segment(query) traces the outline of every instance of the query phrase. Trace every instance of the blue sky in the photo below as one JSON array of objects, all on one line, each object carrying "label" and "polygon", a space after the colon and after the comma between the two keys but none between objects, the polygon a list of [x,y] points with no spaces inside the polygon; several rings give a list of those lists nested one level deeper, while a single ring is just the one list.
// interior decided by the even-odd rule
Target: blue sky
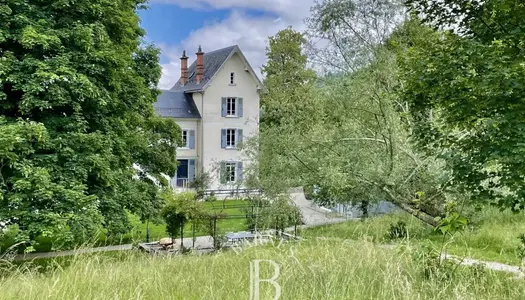
[{"label": "blue sky", "polygon": [[155,43],[162,50],[161,63],[163,70],[163,75],[159,84],[159,88],[170,88],[180,75],[179,59],[183,49],[187,50],[191,62],[199,44],[205,52],[236,44],[240,46],[253,68],[258,71],[265,62],[264,54],[268,36],[271,36],[290,25],[299,30],[304,30],[303,19],[308,15],[310,6],[314,0],[150,0],[149,9],[141,12],[142,26],[147,32],[147,41]]}]

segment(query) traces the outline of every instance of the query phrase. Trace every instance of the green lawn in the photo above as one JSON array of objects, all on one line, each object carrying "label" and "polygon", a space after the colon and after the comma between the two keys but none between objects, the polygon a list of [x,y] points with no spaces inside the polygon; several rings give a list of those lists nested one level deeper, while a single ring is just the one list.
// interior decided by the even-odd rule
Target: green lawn
[{"label": "green lawn", "polygon": [[[519,244],[518,235],[525,232],[525,213],[501,212],[494,208],[488,207],[481,212],[477,213],[469,220],[471,224],[463,231],[458,233],[451,238],[446,239],[446,251],[452,254],[471,257],[486,260],[492,260],[517,265],[521,263],[516,251]],[[368,240],[378,243],[393,243],[388,237],[390,225],[402,220],[407,224],[408,234],[407,243],[431,245],[436,248],[440,248],[443,244],[443,237],[431,228],[412,216],[404,213],[393,214],[361,221],[354,221],[308,229],[302,232],[303,236],[307,237],[326,236],[347,239]]]},{"label": "green lawn", "polygon": [[[146,237],[146,224],[141,222],[139,218],[135,215],[130,214],[129,217],[132,228],[130,232],[119,237],[108,238],[102,231],[99,235],[97,239],[93,241],[87,241],[86,243],[93,246],[101,246],[108,245],[123,244],[141,241],[145,241]],[[229,216],[237,216],[241,217],[245,216],[244,208],[250,206],[246,200],[227,200],[225,201],[205,202],[204,205],[207,209],[227,214]],[[236,218],[234,219],[224,219],[217,222],[217,230],[220,235],[228,232],[243,231],[247,229],[247,222],[246,218]],[[154,241],[168,236],[164,224],[155,224],[149,223],[150,235],[150,240]],[[43,237],[37,239],[38,244],[35,246],[36,252],[48,252],[53,250],[53,240]],[[3,236],[0,242],[0,254],[7,248],[15,243],[16,229]],[[187,237],[192,237],[192,226],[189,222],[185,227],[184,235]],[[201,231],[196,231],[196,236],[208,235],[208,233]]]},{"label": "green lawn", "polygon": [[[243,211],[243,207],[248,207],[248,202],[244,200],[228,200],[226,201],[205,202],[204,206],[209,210],[225,213],[229,216],[245,216],[245,212]],[[220,235],[228,232],[243,231],[247,229],[246,218],[237,218],[233,219],[224,219],[217,222],[217,230]],[[141,222],[138,217],[131,215],[130,220],[133,226],[130,236],[131,240],[144,240],[146,236],[146,224]],[[161,238],[167,237],[166,229],[164,224],[151,224],[150,222],[149,227],[151,240],[158,240]],[[185,237],[192,237],[192,223],[187,223],[184,232]],[[206,232],[200,231],[196,231],[196,236],[208,235]]]}]

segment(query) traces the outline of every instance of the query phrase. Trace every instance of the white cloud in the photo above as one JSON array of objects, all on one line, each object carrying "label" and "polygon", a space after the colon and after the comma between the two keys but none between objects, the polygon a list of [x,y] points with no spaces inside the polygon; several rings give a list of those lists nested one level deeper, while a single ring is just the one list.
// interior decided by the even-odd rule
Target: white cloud
[{"label": "white cloud", "polygon": [[281,16],[285,16],[290,19],[305,17],[309,12],[310,7],[313,3],[313,0],[152,0],[153,3],[169,3],[178,5],[186,8],[209,9],[253,9],[272,12]]},{"label": "white cloud", "polygon": [[[210,51],[237,44],[241,49],[256,72],[260,75],[260,68],[266,61],[265,53],[268,37],[274,35],[280,30],[290,26],[297,30],[305,30],[303,19],[309,15],[309,7],[313,4],[313,0],[305,0],[301,1],[293,0],[201,0],[194,1],[185,0],[155,0],[154,2],[172,3],[185,7],[203,8],[207,5],[213,8],[228,8],[233,10],[228,18],[216,23],[210,24],[189,33],[187,38],[177,45],[158,44],[164,56],[169,62],[162,65],[163,74],[158,86],[163,89],[168,89],[172,87],[180,75],[180,57],[184,48],[190,58],[189,63],[193,62],[198,45],[202,45],[204,52]],[[241,9],[257,9],[273,13],[255,17],[245,13]]]}]

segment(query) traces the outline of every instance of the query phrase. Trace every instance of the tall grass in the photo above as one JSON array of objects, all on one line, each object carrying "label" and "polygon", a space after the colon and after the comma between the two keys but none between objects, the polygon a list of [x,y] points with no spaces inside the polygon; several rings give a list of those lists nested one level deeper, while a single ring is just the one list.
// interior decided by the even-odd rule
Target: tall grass
[{"label": "tall grass", "polygon": [[[66,269],[58,267],[47,273],[32,271],[17,271],[0,280],[0,299],[221,299],[249,299],[250,285],[250,261],[268,259],[275,261],[280,267],[280,275],[277,280],[282,289],[282,299],[521,299],[525,293],[525,283],[502,274],[491,272],[474,273],[468,268],[459,268],[455,276],[448,279],[426,279],[422,274],[423,265],[409,249],[387,249],[368,242],[354,242],[335,239],[331,240],[311,239],[302,243],[273,246],[259,246],[242,251],[203,256],[152,257],[136,253],[128,253],[115,257],[96,255],[76,257]],[[274,289],[269,283],[261,283],[261,299],[273,299]],[[261,278],[269,278],[273,273],[273,269],[261,263]]]},{"label": "tall grass", "polygon": [[[445,239],[446,251],[452,254],[486,260],[497,261],[517,265],[521,263],[516,251],[519,245],[518,235],[525,232],[525,213],[513,213],[509,211],[502,212],[493,207],[484,207],[482,211],[474,213],[469,216],[469,225],[463,230]],[[432,227],[426,225],[419,220],[406,213],[395,213],[381,217],[371,218],[364,221],[353,221],[337,224],[318,227],[305,230],[302,234],[307,237],[323,236],[362,240],[369,240],[380,243],[393,243],[388,238],[389,226],[399,221],[405,222],[408,233],[408,238],[410,242],[418,244],[429,244],[441,249],[443,241],[443,235],[435,232]]]}]

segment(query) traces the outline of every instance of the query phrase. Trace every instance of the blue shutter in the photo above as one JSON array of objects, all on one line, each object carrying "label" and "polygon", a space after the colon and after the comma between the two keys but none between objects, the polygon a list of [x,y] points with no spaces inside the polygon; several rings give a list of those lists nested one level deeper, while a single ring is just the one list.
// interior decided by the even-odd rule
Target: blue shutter
[{"label": "blue shutter", "polygon": [[236,169],[237,167],[236,174],[236,181],[238,182],[242,182],[243,180],[243,162],[237,162]]},{"label": "blue shutter", "polygon": [[221,148],[226,148],[226,129],[221,129]]},{"label": "blue shutter", "polygon": [[195,130],[188,130],[188,143],[189,149],[195,149]]},{"label": "blue shutter", "polygon": [[241,97],[239,98],[237,98],[237,116],[239,117],[243,117],[243,98]]},{"label": "blue shutter", "polygon": [[188,162],[188,180],[191,182],[193,182],[195,178],[196,170],[196,163],[195,159],[190,159]]},{"label": "blue shutter", "polygon": [[243,129],[237,129],[236,132],[236,146],[241,146],[241,145],[243,141]]},{"label": "blue shutter", "polygon": [[227,113],[227,106],[226,108],[227,99],[226,97],[222,97],[221,112],[222,117],[226,117]]},{"label": "blue shutter", "polygon": [[220,184],[225,184],[227,183],[226,172],[226,163],[224,162],[220,162],[219,176],[220,180]]}]

